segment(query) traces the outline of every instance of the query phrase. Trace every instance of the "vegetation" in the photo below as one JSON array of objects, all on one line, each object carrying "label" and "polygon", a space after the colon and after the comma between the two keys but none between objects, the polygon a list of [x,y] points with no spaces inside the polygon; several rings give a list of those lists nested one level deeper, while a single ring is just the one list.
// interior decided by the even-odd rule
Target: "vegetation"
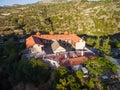
[{"label": "vegetation", "polygon": [[[3,90],[5,90],[2,88],[8,89],[8,88],[12,90],[14,87],[22,82],[25,89],[25,85],[28,85],[26,84],[31,83],[37,87],[41,89],[41,88],[47,90],[45,89],[46,85],[44,88],[39,86],[43,85],[48,82],[48,79],[51,83],[51,87],[47,87],[47,88],[57,90],[71,90],[76,89],[74,90],[85,89],[92,89],[96,87],[97,85],[97,88],[102,89],[103,87],[101,82],[96,76],[102,75],[104,74],[104,70],[109,70],[107,71],[113,72],[117,70],[117,67],[113,63],[106,59],[101,57],[101,58],[92,59],[87,61],[85,61],[85,66],[88,68],[89,72],[89,76],[87,79],[85,78],[83,73],[81,70],[74,72],[69,71],[64,67],[60,67],[56,70],[52,71],[49,69],[48,65],[41,60],[30,58],[32,59],[26,60],[20,60],[18,53],[19,49],[21,50],[22,49],[17,47],[20,47],[14,43],[8,43],[10,44],[6,44],[4,48],[3,56],[6,55],[6,57],[2,57],[1,60],[0,69],[1,67],[0,76],[0,80],[3,82],[0,82],[0,89]],[[52,80],[51,78],[52,76]],[[4,84],[5,83],[7,84]]]},{"label": "vegetation", "polygon": [[81,70],[79,70],[74,73],[72,73],[66,70],[65,67],[59,67],[57,71],[54,72],[54,79],[55,77],[54,84],[54,89],[57,90],[71,90],[76,89],[74,90],[85,89],[90,90],[95,88],[95,87],[102,90],[103,88],[103,87],[100,80],[95,76],[93,78],[92,74],[88,74],[90,75],[87,79],[87,76],[85,79],[84,74]]},{"label": "vegetation", "polygon": [[48,3],[46,4],[42,3],[38,3],[30,5],[26,5],[22,6],[21,5],[9,7],[6,7],[0,8],[1,15],[0,16],[1,21],[0,25],[0,29],[1,33],[5,34],[9,33],[7,34],[13,33],[16,29],[25,33],[30,33],[34,31],[43,31],[48,32],[52,30],[53,30],[58,33],[60,33],[66,31],[66,30],[70,32],[71,33],[81,34],[94,35],[105,35],[117,33],[119,32],[119,19],[120,21],[119,15],[119,8],[120,2],[107,2],[109,3],[103,2],[84,2],[87,0],[83,0],[81,3],[79,0],[77,1],[73,1],[61,3]]},{"label": "vegetation", "polygon": [[74,90],[72,89],[77,90],[80,88],[80,85],[77,81],[77,80],[74,75],[70,74],[66,69],[65,67],[59,67],[57,71],[55,73],[57,74],[54,76],[56,80],[53,82],[55,82],[54,85],[55,83],[54,87],[55,85],[54,89],[57,90],[69,90],[67,89],[72,90]]},{"label": "vegetation", "polygon": [[[47,33],[50,31],[54,31],[56,33],[64,33],[62,32],[67,31],[70,33],[74,33],[79,35],[82,34],[87,36],[87,44],[96,48],[99,54],[99,51],[102,55],[106,54],[107,55],[111,55],[111,48],[120,48],[120,37],[119,39],[120,31],[120,15],[119,10],[120,12],[120,4],[119,0],[103,0],[106,2],[85,2],[88,0],[76,0],[67,2],[63,2],[67,0],[51,0],[57,2],[59,1],[59,3],[38,3],[26,5],[18,5],[14,6],[0,7],[0,36],[1,34],[0,41],[2,36],[3,35],[7,35],[7,38],[12,37],[14,37],[13,38],[15,42],[11,41],[10,42],[6,40],[6,38],[4,38],[4,42],[2,45],[0,42],[0,90],[11,90],[16,86],[21,83],[25,85],[29,83],[35,84],[37,88],[44,90],[45,88],[41,86],[43,85],[48,86],[48,84],[45,84],[50,82],[52,83],[50,89],[49,87],[46,89],[63,90],[73,90],[86,89],[91,90],[96,87],[102,90],[102,85],[100,81],[96,76],[103,75],[106,69],[111,72],[115,72],[117,68],[113,63],[106,59],[102,57],[86,61],[85,64],[88,69],[90,72],[90,78],[87,78],[87,79],[83,77],[84,75],[82,71],[80,70],[73,72],[68,71],[65,67],[60,67],[56,70],[53,71],[49,69],[48,65],[41,60],[36,59],[32,58],[31,59],[21,60],[21,58],[20,51],[25,48],[25,44],[22,44],[17,42],[18,38],[17,39],[16,35],[21,34],[27,34],[32,33],[36,31],[41,31]],[[51,79],[51,78],[53,74],[53,79]],[[38,87],[40,83],[41,87]],[[114,1],[116,2],[111,2]]]},{"label": "vegetation", "polygon": [[108,55],[112,54],[111,53],[111,49],[112,45],[111,46],[109,37],[103,36],[104,37],[100,37],[88,38],[87,40],[87,44],[95,48],[96,50],[97,48],[97,52],[95,52],[101,55],[105,55],[103,54]]},{"label": "vegetation", "polygon": [[[50,71],[48,65],[44,62],[42,60],[38,60],[31,58],[33,59],[26,60],[28,59],[24,60],[21,60],[19,53],[23,48],[24,48],[22,44],[16,45],[19,43],[14,43],[10,42],[12,43],[6,43],[4,47],[2,48],[4,52],[2,53],[2,57],[0,57],[1,58],[0,61],[0,80],[3,82],[0,82],[0,89],[3,90],[12,90],[13,87],[22,82],[23,84],[24,82],[24,85],[28,83],[32,83],[36,85],[38,84],[42,84],[46,83],[49,79],[50,75]],[[10,81],[9,79],[10,77]]]},{"label": "vegetation", "polygon": [[16,80],[17,78],[20,82],[21,81],[29,83],[27,82],[31,83],[29,82],[34,83],[45,83],[49,78],[49,74],[50,74],[48,65],[44,62],[42,60],[30,59],[31,60],[21,61],[19,62],[16,73]]},{"label": "vegetation", "polygon": [[106,69],[112,72],[114,72],[119,68],[109,60],[106,59],[102,57],[98,57],[100,58],[93,59],[86,61],[85,62],[86,66],[90,71],[92,73],[95,75],[102,75],[104,73],[104,69]]},{"label": "vegetation", "polygon": [[101,84],[99,79],[95,77],[91,77],[86,79],[87,78],[82,77],[84,76],[83,72],[79,70],[79,71],[76,72],[76,76],[77,76],[81,84],[81,89],[90,89],[90,90],[96,87],[95,86],[96,84],[97,88],[100,88],[98,89],[102,88],[102,84]]}]

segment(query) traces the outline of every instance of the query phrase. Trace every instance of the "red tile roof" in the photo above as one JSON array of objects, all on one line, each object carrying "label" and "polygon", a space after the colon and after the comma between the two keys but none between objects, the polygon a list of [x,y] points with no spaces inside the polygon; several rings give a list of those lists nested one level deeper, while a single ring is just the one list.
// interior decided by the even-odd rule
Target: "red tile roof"
[{"label": "red tile roof", "polygon": [[60,61],[60,65],[63,66],[68,66],[79,65],[83,63],[84,61],[88,59],[87,57],[83,56],[82,57],[78,57],[74,58],[64,59]]},{"label": "red tile roof", "polygon": [[43,45],[43,44],[40,39],[39,37],[35,36],[31,35],[33,36],[28,37],[26,40],[26,46],[27,48],[31,47],[35,44],[38,44]]},{"label": "red tile roof", "polygon": [[[81,38],[74,34],[69,34],[68,32],[64,32],[64,34],[54,34],[54,32],[50,32],[50,34],[47,35],[42,35],[42,34],[40,34],[39,32],[36,33],[36,35],[33,35],[29,37],[26,39],[26,46],[28,48],[34,45],[34,44],[37,43],[37,44],[43,44],[40,40],[37,39],[53,40],[53,39],[56,39],[56,40],[72,40],[75,43],[78,42]],[[35,41],[35,40],[37,40]],[[36,42],[36,41],[38,41]]]},{"label": "red tile roof", "polygon": [[[60,65],[63,66],[68,66],[79,65],[83,63],[84,61],[90,59],[99,57],[97,55],[91,52],[84,52],[84,56],[81,56],[81,52],[79,51],[80,52],[75,52],[63,53],[56,55],[51,55],[53,54],[49,55],[47,55],[46,54],[45,59],[58,60]],[[77,56],[75,57],[73,57],[73,53],[76,53]],[[67,56],[67,58],[65,58],[65,53]]]},{"label": "red tile roof", "polygon": [[38,36],[42,39],[53,40],[53,39],[60,40],[71,40],[76,43],[77,42],[81,39],[81,38],[74,34],[69,34],[67,35],[63,34],[60,34],[56,35],[42,35]]},{"label": "red tile roof", "polygon": [[84,56],[80,56],[73,58],[63,59],[60,61],[60,65],[65,66],[69,66],[78,65],[82,64],[85,60],[96,58],[99,57],[97,55],[92,53],[93,52],[86,52],[88,53],[85,52]]}]

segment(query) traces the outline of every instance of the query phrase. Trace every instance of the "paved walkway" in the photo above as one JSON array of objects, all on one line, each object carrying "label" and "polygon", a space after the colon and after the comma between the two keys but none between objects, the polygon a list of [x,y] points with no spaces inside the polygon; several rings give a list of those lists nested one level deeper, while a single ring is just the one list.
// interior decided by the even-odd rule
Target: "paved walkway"
[{"label": "paved walkway", "polygon": [[118,66],[119,69],[117,70],[117,74],[119,78],[120,81],[120,59],[116,59],[109,56],[106,56],[104,57],[111,61]]}]

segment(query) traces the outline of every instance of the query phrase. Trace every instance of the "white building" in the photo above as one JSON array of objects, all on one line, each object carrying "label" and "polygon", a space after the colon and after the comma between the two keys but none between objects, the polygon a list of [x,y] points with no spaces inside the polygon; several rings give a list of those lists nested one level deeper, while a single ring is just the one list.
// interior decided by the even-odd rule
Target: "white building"
[{"label": "white building", "polygon": [[54,41],[51,46],[52,48],[53,53],[64,52],[66,51],[66,49],[59,45],[61,44],[57,43],[59,42],[55,40]]},{"label": "white building", "polygon": [[37,53],[41,54],[41,55],[45,54],[45,51],[43,49],[44,45],[36,44],[34,44],[33,47],[29,48],[29,49],[32,54]]},{"label": "white building", "polygon": [[85,47],[86,43],[82,38],[80,41],[75,44],[75,49],[78,50],[83,50]]}]

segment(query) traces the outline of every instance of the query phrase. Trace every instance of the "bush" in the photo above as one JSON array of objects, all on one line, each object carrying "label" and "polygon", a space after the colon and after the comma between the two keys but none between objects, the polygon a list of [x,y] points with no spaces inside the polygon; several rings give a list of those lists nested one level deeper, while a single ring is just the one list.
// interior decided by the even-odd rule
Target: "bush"
[{"label": "bush", "polygon": [[120,43],[117,43],[117,48],[120,48]]}]

